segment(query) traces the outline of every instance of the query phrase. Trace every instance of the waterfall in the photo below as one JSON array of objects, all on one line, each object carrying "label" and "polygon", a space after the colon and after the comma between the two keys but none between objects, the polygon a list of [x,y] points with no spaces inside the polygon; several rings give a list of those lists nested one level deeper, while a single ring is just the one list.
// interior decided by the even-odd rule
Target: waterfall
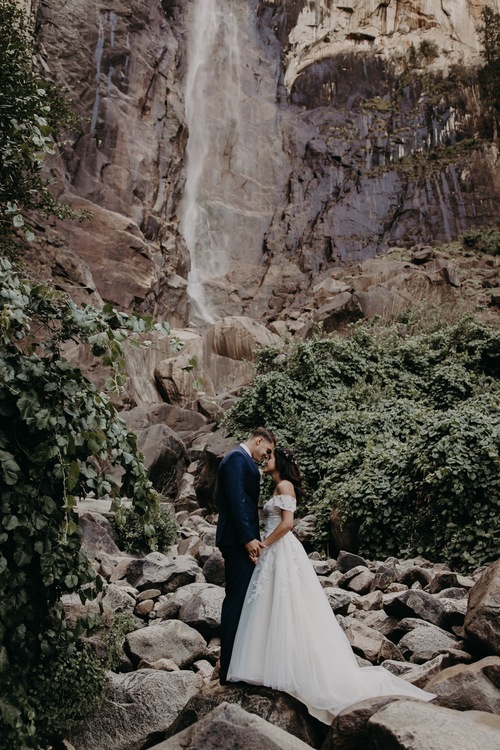
[{"label": "waterfall", "polygon": [[185,107],[189,136],[186,149],[186,181],[181,212],[180,228],[190,253],[191,269],[188,278],[188,294],[190,301],[192,322],[203,324],[214,322],[218,309],[223,309],[222,297],[224,292],[218,283],[237,263],[259,263],[262,257],[263,235],[269,224],[283,180],[281,136],[278,132],[277,108],[275,103],[277,71],[266,59],[255,31],[255,20],[247,3],[236,3],[232,0],[194,0],[191,6],[187,44],[187,70],[185,80]]}]

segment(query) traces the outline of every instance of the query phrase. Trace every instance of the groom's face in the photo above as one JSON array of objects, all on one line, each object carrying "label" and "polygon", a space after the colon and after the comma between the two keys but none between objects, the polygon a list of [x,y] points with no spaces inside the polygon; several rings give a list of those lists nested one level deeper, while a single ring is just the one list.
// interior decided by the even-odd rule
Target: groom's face
[{"label": "groom's face", "polygon": [[251,449],[252,457],[259,464],[263,459],[268,457],[272,455],[274,448],[274,444],[269,442],[262,437],[256,437],[254,443]]}]

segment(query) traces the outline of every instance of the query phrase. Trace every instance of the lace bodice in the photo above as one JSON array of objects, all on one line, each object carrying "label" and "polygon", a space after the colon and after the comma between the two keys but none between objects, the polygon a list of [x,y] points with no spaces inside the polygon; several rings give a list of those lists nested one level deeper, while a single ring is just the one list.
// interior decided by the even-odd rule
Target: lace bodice
[{"label": "lace bodice", "polygon": [[281,520],[281,510],[285,510],[295,512],[296,506],[296,500],[292,496],[284,494],[279,495],[274,495],[265,503],[263,510],[265,521],[265,526],[264,535],[267,536],[278,526]]}]

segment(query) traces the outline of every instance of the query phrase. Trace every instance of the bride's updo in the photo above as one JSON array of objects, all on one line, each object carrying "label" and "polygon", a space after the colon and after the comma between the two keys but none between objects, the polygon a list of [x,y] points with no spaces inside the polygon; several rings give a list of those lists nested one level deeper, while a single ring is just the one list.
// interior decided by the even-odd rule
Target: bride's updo
[{"label": "bride's updo", "polygon": [[275,465],[281,479],[290,481],[294,486],[296,494],[297,500],[301,499],[304,493],[300,471],[298,464],[292,451],[287,448],[278,446],[274,449]]}]

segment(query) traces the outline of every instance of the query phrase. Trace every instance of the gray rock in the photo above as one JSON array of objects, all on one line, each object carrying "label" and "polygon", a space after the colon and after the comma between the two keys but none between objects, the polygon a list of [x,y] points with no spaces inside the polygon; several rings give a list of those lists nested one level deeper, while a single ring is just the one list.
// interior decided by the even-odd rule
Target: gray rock
[{"label": "gray rock", "polygon": [[333,587],[326,587],[324,591],[334,614],[346,615],[351,601],[349,595],[344,590],[331,586]]},{"label": "gray rock", "polygon": [[310,746],[296,737],[273,725],[253,713],[249,713],[237,705],[223,702],[204,717],[181,732],[153,747],[153,750],[186,750],[186,748],[203,748],[203,750],[235,750],[235,748],[258,748],[262,750],[310,750]]},{"label": "gray rock", "polygon": [[179,620],[198,630],[207,639],[218,633],[220,627],[222,603],[225,597],[225,591],[224,587],[208,584],[206,586],[182,605],[179,611],[178,616]]},{"label": "gray rock", "polygon": [[372,664],[380,664],[387,659],[391,659],[403,661],[403,657],[399,648],[393,643],[378,632],[360,622],[352,622],[347,625],[345,632],[355,653],[359,654],[364,658],[368,659]]},{"label": "gray rock", "polygon": [[340,572],[345,573],[353,568],[359,566],[368,567],[367,562],[361,557],[357,555],[347,551],[341,550],[337,557],[337,568]]},{"label": "gray rock", "polygon": [[[447,662],[447,657],[443,655],[439,655],[431,660],[420,665],[416,665],[406,662],[400,662],[392,660],[387,660],[382,663],[382,666],[392,673],[400,677],[406,681],[418,687],[427,689],[427,685],[432,678],[443,670]],[[429,688],[429,692],[436,692],[434,691]]]},{"label": "gray rock", "polygon": [[472,664],[458,664],[443,670],[427,684],[426,689],[438,695],[440,705],[462,711],[470,710],[483,711],[500,714],[500,657],[490,656]]},{"label": "gray rock", "polygon": [[429,583],[427,589],[429,593],[436,594],[444,589],[458,586],[457,573],[442,571],[435,574]]},{"label": "gray rock", "polygon": [[320,750],[366,750],[370,748],[368,736],[368,719],[388,703],[404,699],[396,696],[380,696],[359,702],[341,711],[335,718]]},{"label": "gray rock", "polygon": [[158,617],[164,620],[177,618],[180,608],[195,595],[204,589],[208,584],[200,582],[186,585],[180,588],[175,591],[160,597],[155,605],[155,611]]},{"label": "gray rock", "polygon": [[99,514],[88,512],[79,513],[80,517],[80,526],[82,530],[82,547],[91,559],[100,559],[103,553],[110,555],[120,555],[120,551],[113,537],[114,535],[111,527],[109,521]]},{"label": "gray rock", "polygon": [[177,620],[169,620],[161,623],[152,625],[130,633],[126,637],[126,642],[132,661],[136,664],[143,660],[152,663],[164,658],[171,659],[182,669],[191,666],[193,662],[205,656],[207,651],[205,640],[198,631],[184,623]]},{"label": "gray rock", "polygon": [[202,683],[201,678],[192,672],[184,671],[171,673],[155,670],[143,670],[127,675],[110,674],[110,682],[98,707],[85,721],[81,727],[71,735],[70,739],[76,750],[139,750],[160,733],[167,730],[192,696],[197,693]]},{"label": "gray rock", "polygon": [[476,583],[470,590],[468,600],[468,607],[464,625],[466,636],[473,646],[482,652],[488,654],[500,655],[500,559],[487,568]]},{"label": "gray rock", "polygon": [[187,460],[186,449],[183,442],[173,430],[165,424],[153,424],[138,434],[138,447],[144,456],[144,460],[149,476],[155,485],[161,489],[167,481],[172,480],[176,489],[186,468]]},{"label": "gray rock", "polygon": [[428,585],[432,577],[432,572],[429,570],[417,565],[412,565],[402,571],[399,578],[399,582],[409,587],[411,587],[417,580],[423,587]]},{"label": "gray rock", "polygon": [[382,708],[369,718],[368,727],[369,747],[375,750],[428,750],[493,750],[500,750],[500,718],[484,712],[460,712],[419,701],[395,701]]},{"label": "gray rock", "polygon": [[203,564],[202,572],[207,582],[215,585],[222,586],[225,584],[225,579],[224,560],[219,550],[215,550]]},{"label": "gray rock", "polygon": [[422,664],[433,659],[440,654],[446,653],[450,649],[456,648],[459,641],[449,633],[435,626],[421,626],[413,629],[409,632],[398,642],[398,646],[406,660],[418,664]]},{"label": "gray rock", "polygon": [[[364,569],[355,576],[350,579],[346,584],[348,589],[360,595],[364,595],[370,592],[374,577],[374,573],[367,569]],[[342,585],[341,581],[338,585]]]},{"label": "gray rock", "polygon": [[[189,701],[167,733],[167,737],[178,737],[178,733],[207,716],[215,708],[223,703],[235,704],[243,710],[256,715],[285,732],[289,733],[311,747],[320,747],[325,734],[325,726],[312,717],[302,703],[286,693],[259,686],[247,685],[243,687],[234,685],[220,686],[216,680],[204,687]],[[258,744],[254,747],[246,741],[241,745],[234,745],[229,747],[260,748]]]},{"label": "gray rock", "polygon": [[440,601],[427,592],[421,591],[408,590],[397,596],[390,601],[384,602],[384,609],[389,615],[401,618],[410,617],[416,617],[441,627],[446,623],[446,610]]},{"label": "gray rock", "polygon": [[379,590],[385,592],[390,585],[398,580],[399,572],[395,564],[391,563],[382,563],[377,569],[371,585],[371,591]]},{"label": "gray rock", "polygon": [[122,588],[114,584],[109,584],[106,589],[101,601],[104,609],[112,611],[131,612],[133,611],[136,604],[136,598]]},{"label": "gray rock", "polygon": [[163,594],[169,593],[187,584],[204,580],[201,570],[196,560],[189,555],[182,555],[172,560],[158,553],[152,553],[144,558],[141,575],[134,585],[140,591],[150,588],[159,588]]}]

